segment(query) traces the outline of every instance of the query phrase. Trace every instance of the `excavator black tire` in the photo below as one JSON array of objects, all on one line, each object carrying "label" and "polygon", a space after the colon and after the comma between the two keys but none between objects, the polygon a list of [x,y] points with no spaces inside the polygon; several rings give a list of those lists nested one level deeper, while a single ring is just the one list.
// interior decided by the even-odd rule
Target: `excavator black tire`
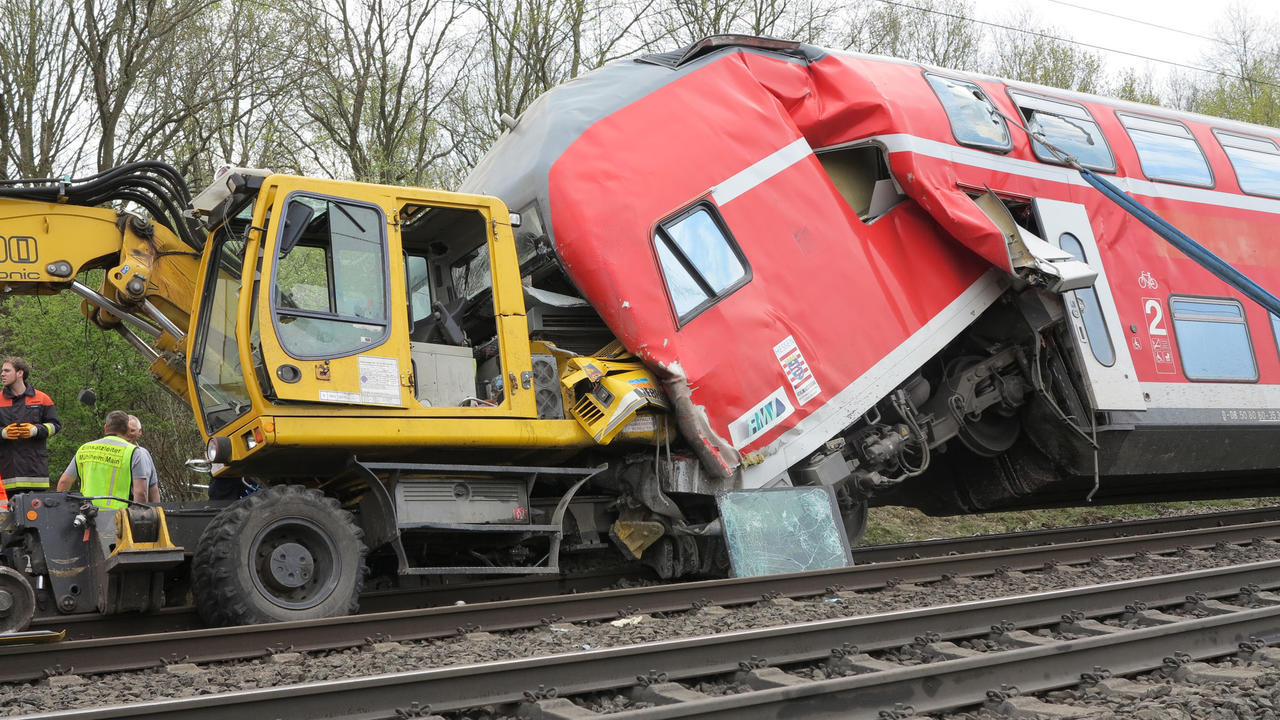
[{"label": "excavator black tire", "polygon": [[198,612],[206,623],[216,626],[253,624],[343,616],[356,612],[366,573],[364,535],[349,512],[319,491],[295,485],[269,487],[244,498],[222,510],[205,529],[197,544],[192,567],[192,592]]}]

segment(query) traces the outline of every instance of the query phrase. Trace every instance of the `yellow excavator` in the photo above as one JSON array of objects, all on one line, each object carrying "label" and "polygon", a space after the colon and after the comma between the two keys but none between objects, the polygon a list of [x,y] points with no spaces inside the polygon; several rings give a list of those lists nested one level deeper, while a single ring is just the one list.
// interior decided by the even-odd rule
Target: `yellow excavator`
[{"label": "yellow excavator", "polygon": [[[559,573],[564,555],[616,549],[670,577],[699,572],[724,559],[702,531],[716,516],[708,497],[676,503],[668,492],[698,475],[698,460],[677,446],[672,409],[656,379],[618,344],[589,306],[573,297],[530,287],[522,281],[513,232],[521,220],[494,197],[292,176],[224,166],[210,187],[192,197],[179,173],[166,164],[145,161],[74,181],[19,181],[0,184],[0,297],[75,292],[94,325],[119,334],[149,358],[155,379],[189,403],[208,444],[202,462],[215,481],[257,490],[231,501],[101,510],[76,494],[37,492],[15,496],[0,529],[0,629],[21,630],[36,615],[150,611],[191,598],[208,623],[237,624],[334,616],[354,611],[366,577]],[[89,270],[105,271],[96,289],[81,282]]]}]

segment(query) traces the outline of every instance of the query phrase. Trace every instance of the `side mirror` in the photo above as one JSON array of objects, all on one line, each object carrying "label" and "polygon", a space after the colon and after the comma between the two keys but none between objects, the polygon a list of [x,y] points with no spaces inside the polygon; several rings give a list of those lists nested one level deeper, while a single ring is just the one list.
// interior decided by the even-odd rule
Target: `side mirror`
[{"label": "side mirror", "polygon": [[314,209],[305,203],[295,201],[290,203],[286,209],[283,229],[277,257],[283,257],[289,253],[298,242],[314,215]]}]

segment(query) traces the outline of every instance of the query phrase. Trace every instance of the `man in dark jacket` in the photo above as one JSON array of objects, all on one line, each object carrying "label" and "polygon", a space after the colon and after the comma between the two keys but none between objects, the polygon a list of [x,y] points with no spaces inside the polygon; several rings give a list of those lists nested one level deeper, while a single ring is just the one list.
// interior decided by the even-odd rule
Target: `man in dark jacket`
[{"label": "man in dark jacket", "polygon": [[0,475],[9,494],[26,490],[47,491],[49,486],[47,439],[58,432],[61,426],[53,401],[49,396],[30,385],[31,364],[19,357],[7,357],[0,366],[0,442]]}]

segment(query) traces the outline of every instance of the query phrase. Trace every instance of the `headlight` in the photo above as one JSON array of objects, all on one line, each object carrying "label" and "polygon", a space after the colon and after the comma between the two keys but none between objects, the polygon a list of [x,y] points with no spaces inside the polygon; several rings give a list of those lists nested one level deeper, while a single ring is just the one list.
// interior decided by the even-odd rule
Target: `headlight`
[{"label": "headlight", "polygon": [[224,464],[231,460],[231,443],[229,438],[220,436],[214,436],[209,439],[206,448],[206,459],[210,462]]}]

